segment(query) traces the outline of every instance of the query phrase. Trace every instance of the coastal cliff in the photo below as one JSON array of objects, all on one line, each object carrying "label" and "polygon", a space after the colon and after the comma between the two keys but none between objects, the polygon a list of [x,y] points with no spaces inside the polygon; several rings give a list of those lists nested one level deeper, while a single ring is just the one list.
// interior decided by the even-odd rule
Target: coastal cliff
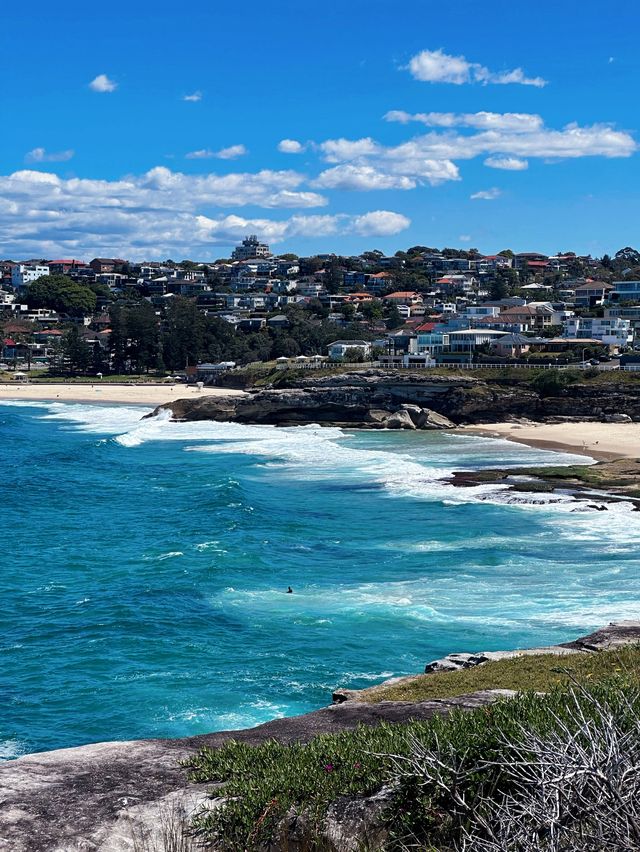
[{"label": "coastal cliff", "polygon": [[602,385],[579,381],[551,391],[526,382],[508,383],[478,379],[471,376],[445,376],[370,369],[329,376],[295,379],[289,387],[253,389],[243,396],[195,397],[174,400],[158,407],[152,414],[168,409],[177,420],[210,420],[286,426],[314,423],[358,428],[423,429],[440,429],[469,424],[498,422],[515,418],[526,418],[542,422],[561,420],[584,420],[619,421],[640,420],[640,383]]},{"label": "coastal cliff", "polygon": [[[359,725],[374,726],[384,722],[404,722],[446,715],[455,709],[471,711],[515,693],[501,689],[484,689],[476,693],[423,701],[378,701],[371,703],[364,694],[335,696],[342,702],[302,716],[276,720],[249,730],[223,732],[181,739],[102,743],[30,755],[0,765],[0,850],[6,852],[79,852],[86,849],[101,852],[130,852],[188,847],[163,846],[162,831],[167,819],[187,820],[200,806],[215,807],[221,803],[208,794],[217,784],[191,783],[180,763],[205,747],[216,750],[233,740],[255,747],[271,739],[281,743],[308,742],[320,734],[354,730]],[[591,659],[611,650],[640,641],[640,620],[612,624],[574,641],[547,648],[497,653],[454,654],[426,666],[430,673],[481,666],[487,673],[496,658],[515,657],[512,663],[525,665],[531,655],[565,654]],[[327,826],[327,850],[360,849],[358,832],[379,815],[381,794],[332,806]],[[270,846],[270,850],[308,848],[295,846],[290,835],[287,846]]]}]

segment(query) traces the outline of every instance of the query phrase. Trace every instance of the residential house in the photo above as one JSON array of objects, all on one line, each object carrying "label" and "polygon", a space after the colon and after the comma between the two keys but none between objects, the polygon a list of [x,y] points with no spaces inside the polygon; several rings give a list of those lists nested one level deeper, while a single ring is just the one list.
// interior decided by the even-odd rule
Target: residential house
[{"label": "residential house", "polygon": [[420,293],[413,291],[396,291],[384,297],[384,302],[391,303],[398,305],[402,304],[407,306],[416,305],[423,302],[422,296]]},{"label": "residential house", "polygon": [[578,307],[584,307],[591,308],[603,304],[608,298],[610,292],[614,289],[613,285],[606,282],[598,281],[589,281],[574,288],[574,304]]},{"label": "residential house", "polygon": [[515,269],[519,270],[524,268],[539,269],[545,269],[548,265],[548,256],[535,252],[523,252],[515,255],[514,263]]},{"label": "residential house", "polygon": [[597,340],[606,345],[617,348],[624,347],[633,342],[633,334],[630,321],[619,317],[581,317],[571,316],[565,322],[563,336],[569,338],[591,338]]},{"label": "residential house", "polygon": [[328,357],[333,360],[349,360],[349,357],[362,354],[365,359],[371,356],[371,342],[362,340],[339,340],[327,345]]},{"label": "residential house", "polygon": [[477,288],[478,282],[477,278],[472,275],[458,274],[451,274],[437,279],[434,283],[434,287],[439,291],[443,293],[468,293]]},{"label": "residential house", "polygon": [[82,268],[86,268],[87,264],[83,261],[72,259],[61,259],[49,261],[47,263],[51,275],[61,274],[64,275],[68,275]]},{"label": "residential house", "polygon": [[498,356],[517,358],[529,351],[532,345],[540,344],[545,344],[547,340],[529,337],[518,333],[506,334],[498,338],[492,343],[492,347]]},{"label": "residential house", "polygon": [[636,302],[640,301],[640,281],[630,281],[613,281],[613,288],[609,294],[609,298],[613,301],[631,301]]},{"label": "residential house", "polygon": [[485,344],[494,344],[497,339],[507,332],[490,329],[471,328],[448,332],[449,346],[451,353],[465,352],[472,353]]},{"label": "residential house", "polygon": [[123,271],[128,265],[125,260],[118,258],[94,258],[89,264],[89,266],[97,275]]}]

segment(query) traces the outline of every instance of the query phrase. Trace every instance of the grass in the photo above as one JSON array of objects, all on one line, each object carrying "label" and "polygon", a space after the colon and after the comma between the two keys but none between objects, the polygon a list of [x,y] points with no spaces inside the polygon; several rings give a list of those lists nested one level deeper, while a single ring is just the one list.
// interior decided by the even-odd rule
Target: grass
[{"label": "grass", "polygon": [[[344,797],[355,798],[369,796],[387,786],[392,800],[382,817],[391,836],[384,849],[407,849],[403,840],[410,836],[420,839],[419,849],[443,850],[452,848],[459,828],[448,785],[437,787],[398,779],[398,762],[412,754],[417,742],[421,748],[438,750],[469,768],[456,784],[465,788],[457,790],[472,800],[480,786],[498,794],[505,782],[495,766],[513,761],[510,745],[527,731],[552,732],[558,728],[558,720],[567,718],[570,710],[567,689],[557,685],[551,693],[542,697],[531,692],[469,712],[458,711],[426,721],[358,727],[353,731],[317,736],[307,744],[297,743],[286,745],[273,741],[254,747],[231,741],[217,750],[203,749],[187,763],[192,781],[222,784],[213,795],[225,797],[226,803],[214,811],[201,811],[192,824],[197,834],[223,852],[249,851],[266,848],[288,848],[281,826],[285,815],[302,815],[307,826],[306,847],[310,850],[322,849],[322,827],[329,805]],[[589,685],[589,693],[619,709],[621,716],[638,716],[640,700],[635,668],[632,676],[616,671],[615,654],[603,656],[600,663],[592,662],[593,671],[581,670]],[[636,652],[618,655],[622,670],[625,659],[637,667],[640,654]],[[616,676],[594,684],[589,675],[596,677],[613,670]],[[587,697],[583,713],[593,713],[594,703]]]},{"label": "grass", "polygon": [[507,689],[521,691],[547,692],[557,687],[567,686],[571,677],[581,682],[598,681],[622,672],[640,682],[640,646],[631,646],[612,651],[605,651],[594,654],[576,654],[561,656],[548,654],[530,655],[507,659],[457,671],[419,675],[404,682],[385,686],[374,687],[361,693],[359,700],[374,703],[382,701],[410,701],[414,702],[449,698],[486,689]]},{"label": "grass", "polygon": [[[30,383],[44,384],[48,383],[63,384],[98,384],[121,383],[134,383],[139,384],[164,382],[165,375],[141,374],[103,375],[102,379],[93,375],[79,376],[71,376],[53,375],[45,371],[37,371],[33,370],[28,373]],[[12,382],[14,373],[9,372],[0,373],[0,380]]]}]

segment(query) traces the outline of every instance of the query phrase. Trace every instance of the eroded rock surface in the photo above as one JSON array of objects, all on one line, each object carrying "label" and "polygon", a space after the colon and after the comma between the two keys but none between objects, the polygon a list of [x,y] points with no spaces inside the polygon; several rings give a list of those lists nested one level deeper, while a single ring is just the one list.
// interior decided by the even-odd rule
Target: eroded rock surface
[{"label": "eroded rock surface", "polygon": [[472,377],[432,375],[427,370],[412,373],[370,369],[336,375],[296,379],[287,387],[253,390],[241,396],[194,396],[169,402],[155,411],[170,409],[175,419],[236,421],[244,423],[294,425],[314,423],[365,428],[384,428],[384,420],[391,418],[389,428],[427,429],[448,428],[453,425],[496,422],[512,419],[530,418],[535,421],[596,420],[611,422],[626,422],[640,420],[640,385],[611,386],[604,394],[600,385],[581,383],[570,384],[552,396],[543,396],[527,383],[488,382]]}]

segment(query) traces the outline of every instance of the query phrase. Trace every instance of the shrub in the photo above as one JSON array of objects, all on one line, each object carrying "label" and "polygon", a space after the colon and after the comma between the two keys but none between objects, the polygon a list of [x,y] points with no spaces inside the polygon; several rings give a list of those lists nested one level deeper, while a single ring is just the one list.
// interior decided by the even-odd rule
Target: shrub
[{"label": "shrub", "polygon": [[386,786],[392,789],[393,802],[384,816],[390,833],[388,850],[425,849],[497,852],[640,850],[640,692],[634,683],[620,675],[588,689],[579,685],[544,696],[529,693],[469,713],[459,712],[425,721],[365,727],[335,735],[320,735],[307,744],[284,745],[271,741],[255,748],[232,741],[218,750],[205,749],[188,762],[193,781],[223,783],[215,793],[228,799],[222,807],[196,816],[195,831],[222,850],[256,850],[275,836],[278,824],[287,812],[304,813],[316,832],[321,849],[321,826],[328,804],[343,796],[366,797]]}]

